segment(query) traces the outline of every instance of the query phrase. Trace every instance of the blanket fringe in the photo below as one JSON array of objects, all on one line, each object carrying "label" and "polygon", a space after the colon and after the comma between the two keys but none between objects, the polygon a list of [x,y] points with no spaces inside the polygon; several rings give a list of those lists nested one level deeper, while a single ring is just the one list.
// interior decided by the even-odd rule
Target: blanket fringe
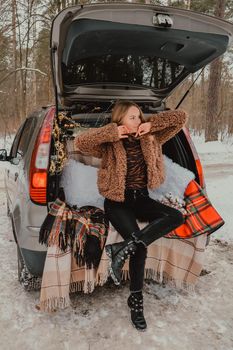
[{"label": "blanket fringe", "polygon": [[87,281],[83,280],[81,281],[71,282],[70,285],[70,290],[69,288],[70,293],[80,292],[84,292],[85,294],[89,294],[93,292],[95,288],[96,284],[95,280],[93,280]]},{"label": "blanket fringe", "polygon": [[104,273],[100,273],[100,271],[96,276],[96,280],[95,285],[102,286],[107,282],[109,274],[107,273],[109,272]]},{"label": "blanket fringe", "polygon": [[72,282],[70,284],[70,293],[74,293],[77,292],[82,291],[84,290],[84,286],[85,282],[84,280],[80,281]]},{"label": "blanket fringe", "polygon": [[152,269],[145,269],[145,279],[152,280],[158,283],[158,284],[167,285],[173,288],[185,290],[192,293],[193,292],[195,292],[195,285],[182,280],[178,280],[173,278],[165,272],[162,272],[156,271]]},{"label": "blanket fringe", "polygon": [[87,281],[84,286],[84,293],[92,293],[94,291],[95,287],[95,281],[93,280],[91,281]]},{"label": "blanket fringe", "polygon": [[42,302],[41,301],[39,306],[41,311],[52,312],[56,311],[58,309],[64,309],[70,306],[70,298],[64,297],[52,297],[48,299]]},{"label": "blanket fringe", "polygon": [[124,280],[125,281],[130,279],[129,270],[125,269],[126,270],[122,270],[122,280]]},{"label": "blanket fringe", "polygon": [[[161,272],[151,269],[146,268],[145,271],[145,280],[152,280],[156,282],[161,285],[166,285],[173,288],[184,290],[191,293],[195,292],[195,287],[194,285],[184,281],[176,280],[164,272],[160,273]],[[71,293],[80,292],[84,292],[85,294],[89,294],[93,292],[96,286],[103,286],[106,282],[109,276],[108,272],[104,273],[97,273],[95,280],[91,280],[87,281],[84,280],[80,281],[70,281],[70,287],[69,292]],[[53,312],[59,309],[64,309],[70,306],[70,297],[52,297],[40,303],[40,311]],[[125,269],[126,270],[122,270],[122,280],[126,281],[130,279],[129,270]]]},{"label": "blanket fringe", "polygon": [[[146,268],[145,271],[145,280],[151,280],[156,282],[161,285],[166,285],[172,287],[172,288],[181,289],[191,293],[196,291],[195,290],[195,285],[182,280],[177,280],[173,278],[165,272],[161,272],[152,269]],[[91,281],[85,282],[90,284],[92,285],[88,288],[84,288],[85,283],[83,280],[80,288],[79,291],[83,291],[85,293],[90,293],[94,290],[95,286],[103,286],[107,281],[109,276],[108,272],[104,273],[99,272],[96,276],[96,277],[95,281]],[[122,280],[125,281],[130,280],[129,271],[130,270],[124,269],[126,270],[122,270]]]}]

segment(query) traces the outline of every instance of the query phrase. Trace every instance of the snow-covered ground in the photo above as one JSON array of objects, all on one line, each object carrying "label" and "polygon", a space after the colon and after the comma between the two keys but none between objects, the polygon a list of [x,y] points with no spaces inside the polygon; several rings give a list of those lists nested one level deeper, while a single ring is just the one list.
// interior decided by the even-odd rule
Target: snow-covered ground
[{"label": "snow-covered ground", "polygon": [[233,242],[233,220],[232,209],[233,187],[233,139],[229,139],[224,142],[217,141],[204,143],[204,137],[198,137],[192,136],[193,140],[201,160],[204,172],[207,192],[210,199],[213,204],[225,221],[225,225],[211,236],[214,237]]},{"label": "snow-covered ground", "polygon": [[0,262],[1,266],[0,275],[0,349],[51,350],[122,350],[188,350],[233,350],[233,276],[232,272],[233,258],[233,220],[230,200],[233,196],[233,148],[230,144],[214,143],[204,144],[201,138],[193,138],[203,163],[208,195],[213,204],[226,221],[225,225],[214,234],[206,251],[206,260],[204,266],[206,273],[199,278],[195,292],[190,293],[173,289],[167,286],[161,286],[155,283],[145,285],[145,314],[148,324],[148,330],[142,334],[131,326],[126,301],[128,294],[128,284],[117,287],[111,283],[97,289],[90,295],[77,294],[72,296],[72,308],[57,312],[51,315],[42,313],[35,308],[39,298],[39,292],[25,292],[17,281],[16,247],[12,236],[10,222],[6,215],[6,199],[3,187],[3,162],[0,166],[0,223],[1,227],[0,242]]}]

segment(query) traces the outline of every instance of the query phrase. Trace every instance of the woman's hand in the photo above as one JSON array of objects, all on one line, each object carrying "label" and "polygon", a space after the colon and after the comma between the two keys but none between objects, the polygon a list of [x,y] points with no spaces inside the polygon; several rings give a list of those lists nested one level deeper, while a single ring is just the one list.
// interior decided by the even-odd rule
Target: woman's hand
[{"label": "woman's hand", "polygon": [[136,135],[136,137],[139,136],[141,136],[150,132],[152,124],[151,122],[147,122],[140,124],[140,126],[138,128]]},{"label": "woman's hand", "polygon": [[122,125],[118,126],[118,134],[120,139],[124,138],[128,138],[128,135],[127,135],[129,132],[128,128],[126,127],[127,126]]}]

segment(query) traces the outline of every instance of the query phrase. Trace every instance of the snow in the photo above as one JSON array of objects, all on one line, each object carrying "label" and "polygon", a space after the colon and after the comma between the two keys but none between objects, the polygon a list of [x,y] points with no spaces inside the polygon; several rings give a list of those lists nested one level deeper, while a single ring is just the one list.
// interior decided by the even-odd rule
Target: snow
[{"label": "snow", "polygon": [[232,231],[233,221],[230,201],[233,196],[233,152],[231,144],[219,142],[204,144],[202,138],[194,137],[194,141],[203,164],[208,196],[217,210],[222,215],[226,222],[224,226],[211,236],[210,243],[206,250],[204,269],[205,273],[199,278],[195,292],[188,292],[181,290],[176,290],[168,286],[162,286],[155,283],[145,283],[144,293],[145,303],[145,315],[148,325],[147,331],[142,333],[133,328],[129,319],[129,312],[126,305],[129,287],[128,282],[118,287],[110,282],[102,287],[96,288],[92,294],[86,295],[79,293],[72,295],[72,307],[52,314],[42,313],[35,308],[39,298],[39,292],[25,292],[18,282],[17,275],[16,246],[13,240],[10,222],[6,214],[6,198],[3,186],[4,162],[0,162],[1,169],[0,174],[0,223],[1,227],[0,242],[0,262],[1,266],[0,279],[0,328],[1,336],[0,349],[51,350],[110,350],[138,350],[178,350],[228,350],[233,349],[233,293],[232,289],[233,281],[232,267],[233,261],[233,235]]},{"label": "snow", "polygon": [[1,136],[0,139],[0,149],[6,149],[8,153],[9,154],[12,143],[14,139],[14,134],[7,134],[9,135]]},{"label": "snow", "polygon": [[198,152],[203,168],[206,185],[207,193],[213,205],[223,218],[226,224],[211,236],[222,240],[233,241],[233,229],[232,231],[233,223],[232,207],[233,189],[233,139],[229,139],[224,142],[218,141],[204,143],[204,139],[203,136],[198,137],[192,135],[192,139]]},{"label": "snow", "polygon": [[204,140],[204,135],[197,136],[193,135],[192,134],[192,139],[195,145],[199,155],[204,165],[215,164],[229,163],[233,165],[233,138],[224,139],[222,143],[219,139],[218,141],[206,142]]}]

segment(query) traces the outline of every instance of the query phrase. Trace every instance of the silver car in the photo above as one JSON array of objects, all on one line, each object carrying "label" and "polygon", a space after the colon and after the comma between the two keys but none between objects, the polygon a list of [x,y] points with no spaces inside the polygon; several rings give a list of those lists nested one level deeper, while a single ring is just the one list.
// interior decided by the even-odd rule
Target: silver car
[{"label": "silver car", "polygon": [[[85,128],[103,125],[109,121],[112,104],[119,99],[133,100],[140,105],[146,116],[166,108],[165,100],[179,84],[191,74],[201,69],[226,51],[232,38],[233,25],[223,20],[189,11],[152,5],[131,4],[127,3],[107,4],[80,5],[62,10],[53,21],[51,32],[51,62],[54,81],[55,105],[43,108],[29,116],[20,127],[14,139],[9,156],[4,149],[0,150],[0,159],[6,163],[5,184],[7,199],[8,213],[11,219],[13,231],[18,253],[18,271],[19,279],[27,290],[37,287],[42,274],[46,253],[46,247],[40,245],[38,240],[40,228],[47,214],[49,206],[57,197],[62,167],[59,157],[63,157],[64,145],[75,136],[72,120]],[[185,127],[163,146],[163,153],[182,166],[194,172],[197,182],[205,189],[205,185],[201,164],[187,128]]]}]

